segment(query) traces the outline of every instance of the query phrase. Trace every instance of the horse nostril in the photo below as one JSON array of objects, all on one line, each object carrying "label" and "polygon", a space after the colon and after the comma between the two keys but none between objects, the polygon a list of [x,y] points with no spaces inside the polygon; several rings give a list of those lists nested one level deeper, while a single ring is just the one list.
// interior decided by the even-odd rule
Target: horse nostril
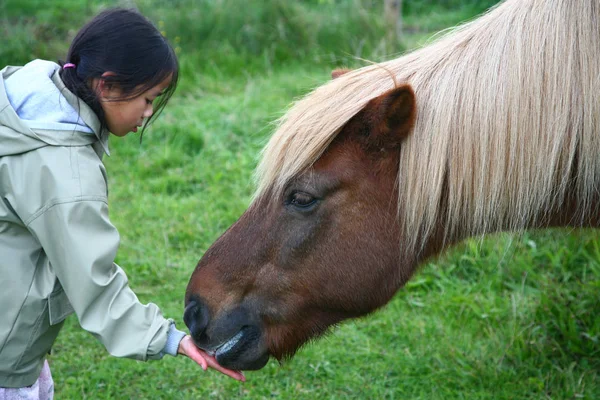
[{"label": "horse nostril", "polygon": [[192,298],[186,307],[184,313],[183,319],[189,330],[192,337],[197,340],[202,336],[208,324],[208,312],[200,300],[196,298]]}]

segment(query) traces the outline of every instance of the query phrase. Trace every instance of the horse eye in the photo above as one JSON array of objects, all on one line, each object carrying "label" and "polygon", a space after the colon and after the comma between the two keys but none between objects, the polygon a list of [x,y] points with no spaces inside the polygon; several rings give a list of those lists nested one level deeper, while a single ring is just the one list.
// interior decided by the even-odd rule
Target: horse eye
[{"label": "horse eye", "polygon": [[302,192],[293,192],[290,196],[287,203],[295,207],[306,210],[313,207],[317,202],[316,198],[306,193]]}]

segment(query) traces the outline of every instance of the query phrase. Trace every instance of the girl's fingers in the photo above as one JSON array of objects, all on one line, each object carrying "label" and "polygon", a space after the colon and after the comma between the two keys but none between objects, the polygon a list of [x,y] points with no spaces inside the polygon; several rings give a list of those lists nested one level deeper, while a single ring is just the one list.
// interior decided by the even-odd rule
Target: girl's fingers
[{"label": "girl's fingers", "polygon": [[216,358],[210,355],[196,346],[189,335],[187,335],[181,340],[178,352],[181,354],[185,355],[193,360],[205,370],[209,367],[224,374],[225,375],[242,382],[245,382],[245,377],[241,372],[228,369],[223,367],[217,362]]},{"label": "girl's fingers", "polygon": [[218,371],[232,378],[242,382],[245,382],[246,379],[242,372],[228,369],[221,366],[217,361],[215,357],[209,355],[201,350],[200,351],[207,362],[209,367]]},{"label": "girl's fingers", "polygon": [[180,343],[179,349],[178,353],[185,355],[194,361],[201,366],[203,370],[207,370],[208,366],[208,363],[195,345],[191,339],[189,335],[183,338]]}]

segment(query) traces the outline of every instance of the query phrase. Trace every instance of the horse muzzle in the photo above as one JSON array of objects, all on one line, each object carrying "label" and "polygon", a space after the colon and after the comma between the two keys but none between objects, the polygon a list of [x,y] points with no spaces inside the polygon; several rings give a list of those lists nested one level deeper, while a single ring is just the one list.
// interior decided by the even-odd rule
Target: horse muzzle
[{"label": "horse muzzle", "polygon": [[218,363],[224,367],[235,370],[258,370],[265,366],[269,358],[269,354],[263,339],[261,324],[242,305],[217,318],[211,318],[209,310],[198,296],[192,296],[189,300],[184,312],[184,321],[188,327],[191,336],[197,346],[215,357]]}]

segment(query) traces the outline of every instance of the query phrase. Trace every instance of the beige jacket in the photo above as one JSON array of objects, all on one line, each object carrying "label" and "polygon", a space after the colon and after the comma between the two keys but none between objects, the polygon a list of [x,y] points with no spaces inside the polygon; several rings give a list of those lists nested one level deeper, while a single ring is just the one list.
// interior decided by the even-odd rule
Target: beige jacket
[{"label": "beige jacket", "polygon": [[[44,360],[67,316],[75,311],[82,327],[100,340],[112,355],[142,360],[160,358],[166,353],[175,355],[178,344],[184,334],[175,330],[170,320],[165,319],[155,304],[142,305],[129,287],[126,275],[114,261],[119,244],[119,235],[108,216],[106,172],[101,160],[104,152],[108,153],[107,142],[108,131],[101,132],[99,120],[88,106],[65,88],[59,76],[59,65],[37,59],[24,67],[7,67],[0,71],[0,387],[20,387],[32,385],[38,377]],[[63,112],[67,103],[71,111],[79,110],[80,119],[71,128],[60,130],[61,123],[25,120],[19,117],[7,95],[8,80],[21,68],[35,68],[47,72],[47,81],[56,86],[42,98],[41,108],[59,99],[58,112]]]}]

